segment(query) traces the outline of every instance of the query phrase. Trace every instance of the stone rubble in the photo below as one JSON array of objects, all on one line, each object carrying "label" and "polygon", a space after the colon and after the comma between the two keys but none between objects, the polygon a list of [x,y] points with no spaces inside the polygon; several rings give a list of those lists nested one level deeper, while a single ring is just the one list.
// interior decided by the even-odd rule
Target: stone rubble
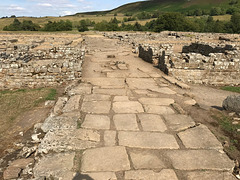
[{"label": "stone rubble", "polygon": [[[50,86],[63,85],[73,81],[81,79],[82,65],[85,53],[84,47],[82,44],[82,38],[77,35],[73,36],[67,35],[55,35],[51,37],[51,35],[36,35],[26,36],[22,34],[15,35],[16,41],[11,41],[11,35],[5,35],[1,36],[0,41],[0,89],[9,89],[24,88],[28,87],[32,88]],[[65,43],[70,40],[71,40],[71,43]]]}]

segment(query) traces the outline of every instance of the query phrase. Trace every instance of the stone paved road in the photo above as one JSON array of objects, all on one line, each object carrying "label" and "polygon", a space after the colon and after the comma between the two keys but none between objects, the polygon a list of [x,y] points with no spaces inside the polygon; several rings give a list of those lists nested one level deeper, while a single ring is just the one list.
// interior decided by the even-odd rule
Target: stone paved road
[{"label": "stone paved road", "polygon": [[176,180],[231,180],[235,179],[231,174],[234,164],[223,151],[222,145],[205,125],[196,125],[193,119],[186,115],[178,114],[171,105],[178,95],[175,89],[163,80],[161,72],[150,64],[144,62],[131,52],[130,46],[124,47],[118,44],[116,40],[111,40],[98,36],[87,36],[86,45],[88,52],[83,69],[83,81],[69,90],[67,99],[60,97],[54,109],[53,116],[48,118],[42,126],[47,133],[39,147],[39,151],[49,154],[40,160],[34,169],[34,175],[38,177],[51,175],[54,177],[68,180],[73,179],[94,179],[98,180],[117,179]]}]

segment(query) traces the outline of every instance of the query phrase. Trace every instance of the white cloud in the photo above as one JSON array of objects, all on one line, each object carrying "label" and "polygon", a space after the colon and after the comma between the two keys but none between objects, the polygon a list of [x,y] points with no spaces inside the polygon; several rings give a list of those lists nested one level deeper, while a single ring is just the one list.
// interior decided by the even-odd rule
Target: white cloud
[{"label": "white cloud", "polygon": [[25,8],[15,5],[10,5],[8,8],[8,10],[13,11],[24,11],[25,9]]},{"label": "white cloud", "polygon": [[63,17],[65,15],[70,15],[75,14],[71,11],[63,11],[62,13]]},{"label": "white cloud", "polygon": [[68,7],[73,8],[78,6],[71,4],[70,4],[66,4],[65,7]]},{"label": "white cloud", "polygon": [[81,3],[85,1],[86,0],[76,0]]},{"label": "white cloud", "polygon": [[39,3],[36,5],[40,6],[45,7],[52,7],[53,5],[49,3]]},{"label": "white cloud", "polygon": [[84,6],[86,7],[82,7],[82,9],[87,10],[89,10],[93,8],[92,6]]}]

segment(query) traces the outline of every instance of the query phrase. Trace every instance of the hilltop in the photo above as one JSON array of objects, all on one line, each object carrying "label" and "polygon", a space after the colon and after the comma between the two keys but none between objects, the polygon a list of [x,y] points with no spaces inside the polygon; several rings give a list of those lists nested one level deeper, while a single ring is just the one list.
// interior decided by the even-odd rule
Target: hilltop
[{"label": "hilltop", "polygon": [[[237,4],[240,4],[240,0],[150,0],[146,1],[140,1],[133,3],[129,3],[108,11],[102,11],[90,12],[84,13],[85,14],[92,14],[90,15],[97,14],[120,13],[136,13],[144,11],[149,12],[159,11],[162,12],[184,12],[191,11],[199,9],[201,10],[210,11],[212,7],[230,8],[232,5],[233,9]],[[83,14],[81,13],[77,13],[76,15]]]},{"label": "hilltop", "polygon": [[[145,11],[151,12],[154,11],[173,12],[182,12],[196,9],[200,9],[209,10],[213,7],[225,7],[229,6],[230,1],[228,0],[178,0],[148,0],[150,1],[145,1],[127,4],[112,10],[111,12],[116,13],[134,12]],[[239,3],[239,0],[235,1]]]}]

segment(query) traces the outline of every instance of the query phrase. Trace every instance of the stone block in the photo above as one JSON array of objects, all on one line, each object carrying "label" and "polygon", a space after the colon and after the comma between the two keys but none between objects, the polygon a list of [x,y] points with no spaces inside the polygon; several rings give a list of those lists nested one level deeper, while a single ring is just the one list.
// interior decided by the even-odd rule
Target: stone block
[{"label": "stone block", "polygon": [[184,170],[207,170],[230,171],[234,168],[234,164],[225,153],[221,153],[215,150],[173,150],[166,153],[172,162],[172,164],[175,169]]},{"label": "stone block", "polygon": [[177,142],[173,135],[168,134],[164,133],[140,132],[128,132],[120,131],[118,135],[119,143],[119,145],[124,146],[132,147],[137,148],[156,149],[178,149],[179,147]]},{"label": "stone block", "polygon": [[89,149],[84,152],[83,155],[81,162],[82,162],[81,167],[81,171],[84,172],[98,172],[105,171],[105,172],[109,171],[114,172],[128,170],[130,169],[130,164],[129,162],[127,153],[125,147],[116,146],[114,147],[105,147],[93,149]]},{"label": "stone block", "polygon": [[117,114],[113,116],[113,120],[116,128],[118,130],[126,130],[137,131],[139,130],[137,122],[136,115],[134,114]]},{"label": "stone block", "polygon": [[127,102],[114,102],[113,105],[113,111],[116,113],[139,113],[144,112],[142,105],[139,102],[135,101],[131,101]]},{"label": "stone block", "polygon": [[186,148],[197,149],[221,149],[223,148],[221,144],[212,133],[205,125],[201,125],[190,129],[188,129],[183,132],[178,133],[178,135],[181,140]]},{"label": "stone block", "polygon": [[161,116],[153,114],[138,114],[138,118],[140,119],[142,127],[144,131],[158,131],[163,132],[167,130],[167,128],[161,117]]},{"label": "stone block", "polygon": [[100,115],[93,115],[87,114],[89,115],[86,115],[85,119],[81,126],[81,127],[85,128],[94,129],[110,129],[110,118],[108,116]]},{"label": "stone block", "polygon": [[84,112],[89,113],[104,114],[105,114],[109,113],[111,106],[111,102],[109,101],[92,101],[90,102],[83,102],[81,110]]}]

